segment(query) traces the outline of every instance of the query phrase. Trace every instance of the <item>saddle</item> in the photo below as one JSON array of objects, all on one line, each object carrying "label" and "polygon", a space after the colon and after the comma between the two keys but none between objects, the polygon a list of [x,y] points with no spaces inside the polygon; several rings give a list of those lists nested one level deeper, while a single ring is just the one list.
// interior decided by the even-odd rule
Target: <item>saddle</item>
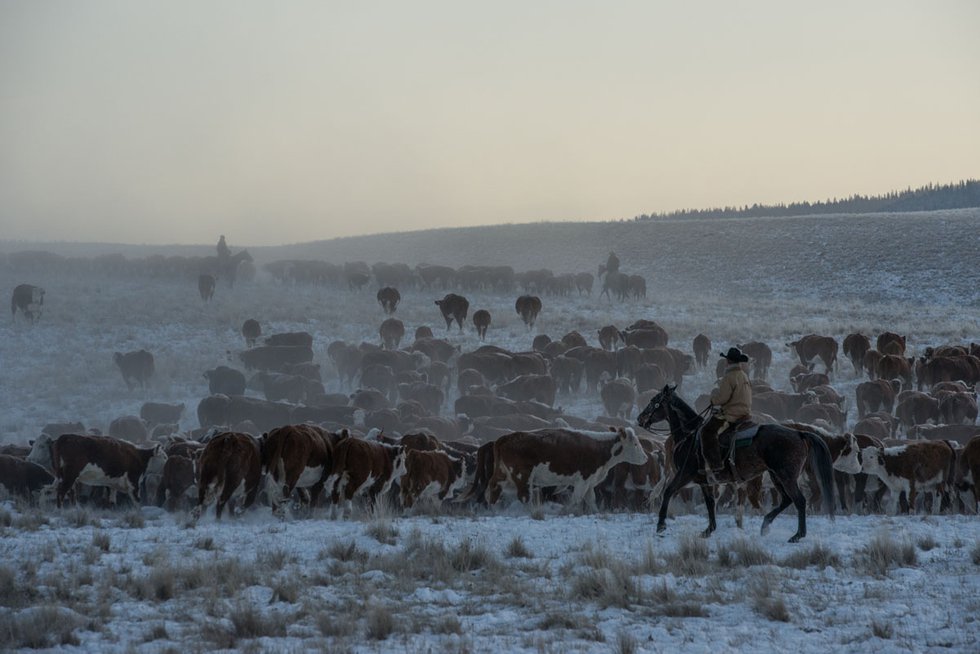
[{"label": "saddle", "polygon": [[720,436],[719,441],[720,449],[724,452],[747,446],[751,444],[761,425],[755,423],[751,418],[747,418],[734,424]]}]

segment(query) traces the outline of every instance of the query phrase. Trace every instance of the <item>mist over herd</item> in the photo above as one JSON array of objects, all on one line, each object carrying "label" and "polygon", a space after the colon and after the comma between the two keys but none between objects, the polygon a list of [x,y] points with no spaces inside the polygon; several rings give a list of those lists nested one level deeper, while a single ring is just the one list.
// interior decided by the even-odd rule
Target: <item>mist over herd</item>
[{"label": "mist over herd", "polygon": [[[36,251],[7,252],[0,263],[11,297],[11,320],[4,326],[1,484],[17,508],[55,519],[72,509],[127,515],[142,505],[145,516],[210,529],[250,529],[255,520],[336,531],[364,520],[414,521],[430,514],[499,521],[537,519],[559,522],[594,516],[650,516],[646,532],[679,539],[676,526],[707,512],[706,534],[733,534],[725,515],[750,530],[757,514],[786,541],[832,538],[830,519],[975,519],[980,464],[976,390],[980,369],[974,298],[937,316],[929,307],[931,288],[920,283],[921,305],[897,301],[857,302],[865,264],[828,272],[842,292],[824,296],[820,279],[811,289],[773,274],[766,293],[746,296],[743,275],[720,276],[715,268],[744,268],[755,277],[759,252],[721,251],[712,267],[682,279],[665,275],[687,256],[662,240],[662,256],[638,256],[632,239],[611,243],[590,261],[571,256],[554,268],[523,266],[479,256],[494,239],[487,239],[459,266],[415,260],[272,258],[262,248],[229,248],[225,254],[111,254],[84,256]],[[732,347],[747,354],[754,426],[723,442],[726,467],[719,486],[706,486],[690,444]],[[847,528],[853,543],[872,522],[855,522]],[[970,263],[951,257],[949,264],[966,273]],[[794,504],[798,520],[776,517]],[[789,229],[777,221],[758,230]]]}]

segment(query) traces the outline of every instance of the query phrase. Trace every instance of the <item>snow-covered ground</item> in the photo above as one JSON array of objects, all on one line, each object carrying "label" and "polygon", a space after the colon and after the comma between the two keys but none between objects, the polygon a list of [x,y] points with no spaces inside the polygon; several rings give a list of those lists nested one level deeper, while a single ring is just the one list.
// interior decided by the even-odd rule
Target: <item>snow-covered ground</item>
[{"label": "snow-covered ground", "polygon": [[[333,523],[322,516],[279,522],[264,509],[218,524],[206,520],[190,529],[185,515],[26,508],[7,501],[0,510],[0,649],[39,645],[105,651],[210,651],[214,649],[437,652],[532,651],[976,651],[980,633],[980,523],[976,516],[810,517],[809,535],[801,546],[785,543],[796,526],[792,512],[780,516],[767,536],[758,536],[759,516],[749,517],[742,533],[725,514],[712,540],[694,538],[706,523],[699,506],[677,504],[665,538],[654,537],[654,516],[647,514],[566,515],[559,507],[508,507],[490,513],[451,509],[411,517],[389,511]],[[559,336],[575,328],[595,345],[598,327],[648,318],[665,325],[674,346],[687,350],[697,332],[710,336],[715,352],[748,340],[764,340],[774,349],[773,386],[788,389],[788,371],[796,361],[785,343],[811,331],[838,337],[859,329],[872,336],[886,329],[908,335],[911,351],[948,341],[979,341],[975,213],[953,213],[929,226],[903,217],[908,252],[883,254],[878,267],[873,244],[903,242],[899,235],[841,219],[797,223],[752,221],[664,226],[664,237],[626,245],[589,242],[586,257],[566,242],[563,258],[544,247],[541,263],[479,258],[480,243],[466,242],[468,263],[511,263],[520,270],[550,265],[558,271],[591,270],[615,246],[626,270],[649,274],[647,301],[623,304],[593,297],[545,298],[536,330],[527,331],[513,309],[514,295],[469,294],[471,312],[484,307],[494,315],[487,342],[516,350],[529,349],[534,333]],[[47,423],[76,420],[104,431],[112,418],[137,412],[144,401],[185,402],[182,429],[197,427],[196,405],[208,392],[203,370],[222,364],[236,366],[243,320],[256,317],[265,331],[311,331],[328,391],[339,390],[325,352],[331,340],[378,342],[377,328],[384,316],[370,292],[279,286],[264,278],[230,289],[220,283],[212,303],[200,302],[195,284],[32,271],[29,275],[1,267],[0,289],[28,281],[47,290],[40,324],[0,323],[0,443],[27,442]],[[403,289],[398,314],[410,336],[423,323],[468,350],[481,344],[472,329],[446,332],[433,300],[443,293]],[[127,390],[111,354],[142,348],[154,353],[157,371],[147,390]],[[558,398],[565,412],[591,419],[602,412],[597,393]],[[691,400],[713,385],[713,367],[686,379],[681,394]],[[852,400],[859,378],[843,358],[833,385]],[[352,250],[352,258],[422,261],[425,253],[367,255]],[[741,267],[749,255],[707,243],[726,242],[738,247],[760,244],[751,267]],[[824,248],[828,268],[794,269],[794,260],[813,265],[813,248]],[[683,249],[699,243],[711,251],[691,255]],[[630,225],[613,224],[616,235]]]}]

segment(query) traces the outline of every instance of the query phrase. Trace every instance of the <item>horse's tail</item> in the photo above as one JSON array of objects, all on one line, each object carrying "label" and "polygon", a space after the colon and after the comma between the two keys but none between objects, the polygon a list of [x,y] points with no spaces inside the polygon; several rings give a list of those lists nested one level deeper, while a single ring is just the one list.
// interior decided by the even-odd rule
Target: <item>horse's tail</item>
[{"label": "horse's tail", "polygon": [[809,460],[813,474],[817,478],[820,488],[824,511],[833,519],[836,504],[834,494],[835,489],[832,457],[828,446],[821,437],[811,432],[800,430],[796,432],[809,444]]}]

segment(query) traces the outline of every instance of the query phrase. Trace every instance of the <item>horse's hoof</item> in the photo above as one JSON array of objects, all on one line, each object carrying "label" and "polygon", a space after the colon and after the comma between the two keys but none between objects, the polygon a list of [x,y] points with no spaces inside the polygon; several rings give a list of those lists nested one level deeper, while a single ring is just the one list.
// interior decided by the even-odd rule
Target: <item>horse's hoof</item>
[{"label": "horse's hoof", "polygon": [[713,530],[709,528],[704,530],[701,534],[701,538],[709,538],[712,534]]},{"label": "horse's hoof", "polygon": [[770,527],[770,525],[764,523],[761,528],[760,531],[760,535],[767,535],[769,531]]},{"label": "horse's hoof", "polygon": [[800,541],[803,537],[802,535],[796,534],[790,538],[788,542],[791,543],[796,543]]},{"label": "horse's hoof", "polygon": [[656,533],[659,535],[664,535],[666,528],[665,524],[659,524],[656,529]]}]

